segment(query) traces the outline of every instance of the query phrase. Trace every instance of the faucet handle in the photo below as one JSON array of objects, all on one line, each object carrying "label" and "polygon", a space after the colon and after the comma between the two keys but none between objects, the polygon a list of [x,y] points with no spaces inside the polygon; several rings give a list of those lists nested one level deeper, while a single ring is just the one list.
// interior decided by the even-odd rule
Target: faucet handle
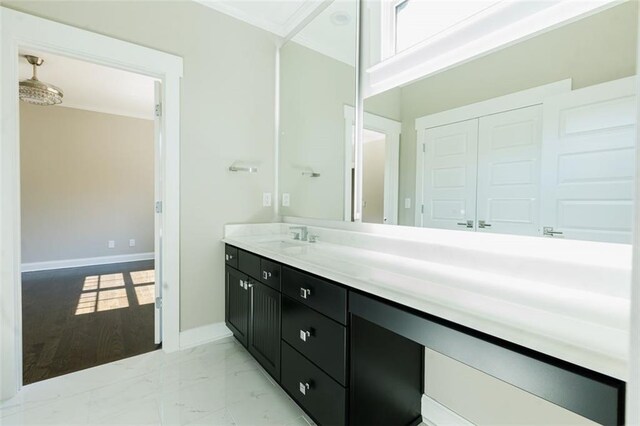
[{"label": "faucet handle", "polygon": [[314,234],[310,234],[308,237],[308,242],[310,243],[314,243],[318,241],[319,237],[319,236]]},{"label": "faucet handle", "polygon": [[301,235],[300,231],[297,231],[293,230],[295,231],[291,231],[289,232],[293,234],[293,239],[296,240],[300,240],[300,235]]}]

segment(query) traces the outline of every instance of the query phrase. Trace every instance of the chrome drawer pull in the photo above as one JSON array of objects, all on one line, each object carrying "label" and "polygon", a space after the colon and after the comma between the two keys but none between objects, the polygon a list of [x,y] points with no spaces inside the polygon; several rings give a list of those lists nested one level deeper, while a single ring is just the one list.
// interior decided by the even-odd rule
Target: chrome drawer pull
[{"label": "chrome drawer pull", "polygon": [[311,335],[310,331],[300,330],[300,339],[305,342],[307,341],[307,338],[311,336]]},{"label": "chrome drawer pull", "polygon": [[272,273],[267,271],[263,271],[263,278],[265,279],[269,279],[272,275]]},{"label": "chrome drawer pull", "polygon": [[300,382],[299,384],[299,388],[300,392],[304,395],[306,395],[306,391],[310,389],[310,387],[309,383],[304,383]]},{"label": "chrome drawer pull", "polygon": [[300,288],[300,297],[304,298],[302,299],[307,299],[310,294],[311,294],[311,290],[310,289]]}]

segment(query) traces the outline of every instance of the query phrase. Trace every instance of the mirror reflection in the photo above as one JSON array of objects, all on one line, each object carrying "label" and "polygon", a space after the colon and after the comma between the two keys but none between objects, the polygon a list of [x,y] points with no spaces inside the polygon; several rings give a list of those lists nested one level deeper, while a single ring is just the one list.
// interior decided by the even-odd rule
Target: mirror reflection
[{"label": "mirror reflection", "polygon": [[295,216],[339,220],[350,214],[351,206],[350,199],[352,164],[347,164],[345,142],[347,134],[350,144],[352,125],[345,126],[345,114],[353,114],[356,97],[356,46],[357,2],[352,0],[337,0],[329,4],[321,3],[325,8],[280,49],[280,113],[279,158],[280,213],[285,216]]},{"label": "mirror reflection", "polygon": [[366,222],[394,224],[456,230],[626,243],[631,241],[635,161],[635,98],[637,2],[627,2],[455,67],[364,99],[362,218]]}]

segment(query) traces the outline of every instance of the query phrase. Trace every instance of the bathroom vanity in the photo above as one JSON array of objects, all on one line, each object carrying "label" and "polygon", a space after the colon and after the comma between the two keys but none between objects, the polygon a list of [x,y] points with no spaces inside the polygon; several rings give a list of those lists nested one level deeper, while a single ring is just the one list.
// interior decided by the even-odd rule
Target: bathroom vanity
[{"label": "bathroom vanity", "polygon": [[[418,424],[422,419],[421,400],[424,389],[424,347],[433,350],[601,424],[614,425],[623,424],[625,383],[611,359],[613,354],[603,355],[601,348],[592,346],[590,355],[584,348],[582,358],[577,357],[580,336],[551,336],[551,328],[571,334],[586,333],[597,339],[604,336],[595,323],[582,330],[567,330],[572,317],[590,314],[576,310],[568,303],[563,307],[550,304],[559,294],[544,294],[538,289],[538,301],[548,296],[546,314],[555,311],[565,316],[566,321],[545,326],[531,309],[536,300],[522,298],[525,321],[515,316],[499,325],[497,316],[485,322],[472,306],[475,291],[480,302],[492,291],[489,287],[471,289],[472,283],[450,283],[451,304],[445,309],[428,290],[437,286],[429,280],[439,265],[421,261],[401,253],[401,246],[419,247],[414,241],[315,227],[308,231],[318,242],[294,240],[288,232],[289,224],[266,224],[262,225],[228,225],[225,232],[226,292],[226,322],[236,337],[294,400],[320,425]],[[500,312],[513,296],[503,287],[488,309]],[[589,292],[573,293],[578,303],[589,306]],[[518,337],[505,331],[529,323]],[[381,252],[366,250],[382,242],[388,247]],[[466,286],[466,300],[456,298],[456,291]],[[502,269],[507,272],[513,259],[503,258]],[[600,310],[608,301],[601,295],[591,294],[600,301]],[[478,282],[487,271],[478,270],[475,278]],[[526,268],[520,267],[520,280],[527,274]],[[603,274],[605,265],[595,265]],[[387,253],[395,246],[396,255]],[[557,293],[570,290],[557,288]],[[440,247],[441,251],[456,249]],[[473,262],[473,252],[467,256]]]}]

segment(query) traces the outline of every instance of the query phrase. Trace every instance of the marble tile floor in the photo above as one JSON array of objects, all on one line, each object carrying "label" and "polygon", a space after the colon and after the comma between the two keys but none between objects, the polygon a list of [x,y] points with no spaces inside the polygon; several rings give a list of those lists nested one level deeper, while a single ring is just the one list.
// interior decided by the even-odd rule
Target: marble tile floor
[{"label": "marble tile floor", "polygon": [[303,412],[267,374],[240,344],[231,337],[219,341],[174,353],[167,354],[160,350],[25,386],[16,397],[0,403],[0,425],[81,424],[86,425],[140,425],[144,424],[163,425],[279,425],[306,426],[314,424]]}]

